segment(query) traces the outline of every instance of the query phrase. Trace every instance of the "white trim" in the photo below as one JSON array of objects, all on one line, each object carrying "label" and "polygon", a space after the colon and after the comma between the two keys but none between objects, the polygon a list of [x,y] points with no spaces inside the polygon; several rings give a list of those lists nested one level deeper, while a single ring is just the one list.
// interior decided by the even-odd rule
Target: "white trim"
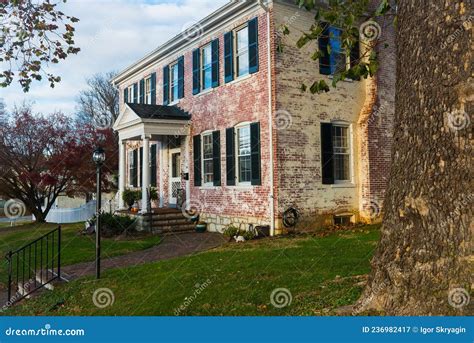
[{"label": "white trim", "polygon": [[336,180],[334,175],[334,183],[330,186],[340,185],[340,188],[349,188],[353,185],[355,185],[354,178],[355,177],[354,172],[354,145],[353,138],[354,140],[353,131],[353,126],[350,122],[342,120],[335,120],[331,121],[332,126],[342,127],[346,127],[348,130],[349,157],[349,180]]},{"label": "white trim", "polygon": [[[240,179],[240,171],[239,156],[240,158],[239,151],[239,145],[240,147],[239,136],[238,132],[240,129],[247,128],[247,126],[249,130],[250,148],[251,150],[251,135],[250,128],[251,122],[243,122],[238,124],[234,127],[234,131],[235,137],[234,136],[235,153],[235,157],[236,173],[237,171],[236,178],[236,186],[251,187],[253,186],[250,181],[241,182]],[[251,157],[252,155],[250,151],[250,153],[250,160],[251,162]]]},{"label": "white trim", "polygon": [[[171,205],[176,205],[177,203],[177,198],[172,198],[172,187],[173,179],[177,179],[178,177],[181,181],[181,174],[177,177],[173,178],[172,175],[172,169],[173,165],[172,160],[173,155],[179,153],[180,155],[179,166],[180,172],[181,170],[181,158],[182,154],[181,152],[181,148],[174,148],[172,149],[168,149],[168,199],[168,203]],[[172,202],[172,200],[174,201],[176,202]]]},{"label": "white trim", "polygon": [[[201,138],[201,174],[202,186],[200,187],[209,187],[214,186],[214,172],[213,175],[213,181],[211,182],[205,182],[204,162],[204,137],[206,136],[210,136],[211,138],[211,145],[213,150],[213,132],[209,130],[208,130],[206,131],[205,131],[200,134]],[[213,152],[213,156],[210,160],[214,161],[214,150]],[[205,159],[208,160],[210,159]]]}]

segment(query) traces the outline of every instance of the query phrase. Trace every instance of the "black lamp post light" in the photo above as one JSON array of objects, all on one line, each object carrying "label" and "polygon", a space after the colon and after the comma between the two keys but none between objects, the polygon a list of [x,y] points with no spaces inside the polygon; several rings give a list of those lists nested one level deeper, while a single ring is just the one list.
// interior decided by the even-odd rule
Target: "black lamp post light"
[{"label": "black lamp post light", "polygon": [[97,187],[96,192],[96,225],[95,229],[96,233],[96,278],[99,279],[100,277],[100,269],[101,241],[100,234],[101,230],[100,225],[101,200],[101,168],[106,159],[105,152],[100,146],[93,152],[93,160],[96,165],[96,175],[97,179],[96,183]]}]

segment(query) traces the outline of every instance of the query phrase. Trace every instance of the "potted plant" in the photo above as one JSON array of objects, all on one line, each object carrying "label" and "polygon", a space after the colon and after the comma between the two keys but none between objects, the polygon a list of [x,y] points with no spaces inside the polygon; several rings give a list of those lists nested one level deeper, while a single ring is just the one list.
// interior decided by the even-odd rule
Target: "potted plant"
[{"label": "potted plant", "polygon": [[128,189],[127,189],[123,192],[122,197],[123,201],[125,202],[128,207],[129,210],[132,210],[131,209],[134,204],[136,200],[136,192]]},{"label": "potted plant", "polygon": [[204,221],[199,221],[196,225],[195,229],[197,233],[198,232],[201,233],[206,232],[207,228],[207,223],[203,222]]}]

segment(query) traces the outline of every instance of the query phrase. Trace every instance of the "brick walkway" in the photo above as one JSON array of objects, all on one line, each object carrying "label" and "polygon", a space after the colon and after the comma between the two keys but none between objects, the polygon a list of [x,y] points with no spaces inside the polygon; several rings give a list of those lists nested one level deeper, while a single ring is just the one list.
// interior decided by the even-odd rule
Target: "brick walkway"
[{"label": "brick walkway", "polygon": [[[174,258],[188,255],[218,247],[227,242],[224,236],[218,233],[199,233],[192,232],[173,235],[164,236],[162,242],[156,246],[146,250],[134,252],[126,255],[105,259],[101,261],[101,271],[109,269],[128,267],[156,261]],[[68,280],[75,279],[79,277],[95,274],[95,266],[94,262],[87,262],[69,266],[62,267],[62,276]]]}]

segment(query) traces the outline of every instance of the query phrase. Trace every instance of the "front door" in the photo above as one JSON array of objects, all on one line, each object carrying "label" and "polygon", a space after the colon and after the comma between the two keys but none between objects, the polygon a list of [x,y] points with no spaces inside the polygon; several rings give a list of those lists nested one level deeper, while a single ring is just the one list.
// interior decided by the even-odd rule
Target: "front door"
[{"label": "front door", "polygon": [[169,174],[169,204],[172,206],[176,206],[177,202],[178,191],[181,187],[181,153],[180,149],[171,149],[169,157],[169,169],[170,167]]}]

